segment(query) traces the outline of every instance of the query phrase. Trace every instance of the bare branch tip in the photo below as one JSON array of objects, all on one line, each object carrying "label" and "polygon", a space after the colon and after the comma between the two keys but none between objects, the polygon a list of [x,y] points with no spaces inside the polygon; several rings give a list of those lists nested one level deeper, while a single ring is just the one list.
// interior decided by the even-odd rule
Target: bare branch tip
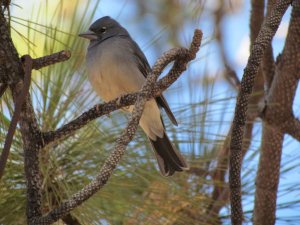
[{"label": "bare branch tip", "polygon": [[195,29],[194,34],[194,39],[198,38],[197,39],[199,40],[202,39],[203,33],[201,29]]},{"label": "bare branch tip", "polygon": [[190,51],[190,55],[192,59],[195,58],[196,54],[198,51],[200,47],[202,39],[203,33],[200,29],[195,29],[193,38],[189,51]]},{"label": "bare branch tip", "polygon": [[71,56],[71,51],[69,50],[64,50],[61,52],[64,56],[65,54],[65,56],[68,60]]},{"label": "bare branch tip", "polygon": [[71,56],[71,52],[68,50],[62,50],[62,51],[48,55],[44,56],[39,58],[33,59],[33,69],[37,70],[50,65],[68,60]]}]

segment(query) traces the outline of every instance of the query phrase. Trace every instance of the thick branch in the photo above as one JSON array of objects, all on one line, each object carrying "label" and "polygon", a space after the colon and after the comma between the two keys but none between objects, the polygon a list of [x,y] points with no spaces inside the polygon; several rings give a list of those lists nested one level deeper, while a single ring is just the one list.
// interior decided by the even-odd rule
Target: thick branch
[{"label": "thick branch", "polygon": [[237,100],[234,119],[233,122],[232,136],[230,146],[230,170],[229,179],[230,183],[231,215],[232,224],[242,224],[243,218],[243,213],[241,199],[241,179],[240,175],[241,171],[242,153],[242,143],[246,119],[249,97],[252,91],[255,77],[258,71],[263,54],[266,48],[270,43],[274,35],[277,30],[283,16],[291,1],[285,0],[280,0],[273,9],[271,15],[266,20],[260,31],[258,36],[252,47],[246,68],[245,68],[240,91]]},{"label": "thick branch", "polygon": [[[38,151],[41,145],[42,141],[38,124],[31,103],[31,98],[29,94],[28,95],[25,102],[23,105],[22,110],[20,115],[20,119],[19,123],[23,141],[24,157],[24,166],[26,178],[27,190],[27,217],[30,218],[41,215],[41,192],[40,194],[41,180],[39,166]],[[15,103],[18,95],[19,96],[23,89],[23,83],[19,82],[18,84],[11,87],[13,94]]]},{"label": "thick branch", "polygon": [[283,128],[282,129],[283,132],[288,134],[290,135],[297,140],[300,141],[300,120],[296,118],[291,117],[291,119],[290,119],[285,123]]},{"label": "thick branch", "polygon": [[120,138],[118,138],[114,150],[105,162],[99,173],[94,180],[80,191],[72,196],[70,199],[63,203],[57,208],[48,213],[46,216],[40,218],[38,217],[30,221],[30,224],[44,224],[42,225],[53,223],[89,198],[104,186],[124,154],[126,146],[133,138],[139,123],[139,120],[143,111],[143,107],[147,100],[147,96],[153,87],[156,80],[169,60],[178,57],[175,61],[173,67],[169,73],[173,76],[176,77],[184,71],[188,62],[194,59],[199,48],[202,36],[202,32],[196,29],[193,43],[192,44],[188,55],[185,55],[185,58],[181,58],[180,51],[175,51],[173,50],[163,55],[154,66],[151,75],[148,76],[146,81],[137,97],[137,99],[132,116],[128,124]]},{"label": "thick branch", "polygon": [[10,36],[8,25],[6,20],[4,17],[2,10],[0,10],[0,63],[0,83],[9,84],[15,83],[19,81],[22,77],[23,73],[22,67],[20,66],[20,62],[17,51],[14,47],[12,40]]},{"label": "thick branch", "polygon": [[[275,71],[275,65],[273,53],[273,48],[271,43],[270,43],[267,48],[265,52],[262,60],[262,64],[261,66],[263,74],[265,87],[268,91],[271,86],[273,79]],[[267,7],[266,16],[268,17],[271,13],[272,10],[276,3],[276,0],[268,0],[267,3]]]},{"label": "thick branch", "polygon": [[280,130],[281,132],[289,135],[295,139],[299,141],[300,141],[300,120],[296,118],[292,115],[284,122],[280,124],[275,123],[271,121],[267,121],[263,116],[262,118],[267,125],[277,129],[278,131]]},{"label": "thick branch", "polygon": [[[24,155],[25,163],[24,163],[27,186],[27,197],[28,201],[27,208],[27,214],[28,218],[41,215],[40,202],[40,196],[39,189],[40,181],[38,165],[38,158],[33,153],[37,147],[40,139],[35,137],[39,131],[29,96],[27,98],[22,108],[20,119],[20,130],[22,135],[24,146]],[[0,65],[0,82],[6,85],[10,85],[14,99],[15,105],[16,105],[17,98],[21,93],[23,89],[23,82],[20,80],[24,78],[24,74],[21,62],[18,57],[17,52],[13,44],[9,34],[9,29],[6,21],[3,15],[2,11],[0,11],[0,61],[2,62]]]},{"label": "thick branch", "polygon": [[[259,69],[255,78],[252,93],[250,96],[249,101],[249,107],[247,113],[247,123],[253,123],[255,119],[257,116],[258,109],[258,105],[259,101],[263,98],[264,92],[264,79],[262,69],[262,64]],[[250,49],[252,48],[255,41],[258,35],[264,20],[264,13],[265,5],[264,0],[251,0],[251,5],[250,26]]]},{"label": "thick branch", "polygon": [[282,151],[282,147],[284,135],[280,130],[268,125],[265,123],[263,123],[263,129],[261,149],[261,153],[259,161],[259,165],[256,180],[255,204],[254,211],[254,225],[271,225],[275,224],[276,218],[276,206],[277,194],[280,172],[280,166]]},{"label": "thick branch", "polygon": [[250,40],[253,44],[258,35],[262,24],[264,19],[265,0],[251,0],[251,6],[250,25]]},{"label": "thick branch", "polygon": [[[39,69],[45,66],[48,66],[55,63],[67,60],[71,55],[69,51],[62,51],[54,54],[35,59],[33,59],[28,55],[22,56],[22,61],[24,65],[24,72],[25,74],[23,83],[23,87],[22,92],[18,94],[15,105],[15,110],[12,117],[8,131],[6,137],[3,150],[2,151],[0,159],[0,180],[2,178],[6,164],[9,154],[10,149],[17,124],[21,113],[21,109],[29,91],[31,80],[31,73],[32,69]],[[2,83],[1,88],[0,98],[6,89],[7,85]],[[32,113],[34,113],[33,111],[32,109]],[[34,115],[31,116],[35,117]]]},{"label": "thick branch", "polygon": [[21,93],[18,95],[15,106],[15,110],[12,117],[8,131],[6,137],[3,150],[2,151],[0,161],[0,180],[2,178],[6,164],[9,154],[10,149],[13,139],[13,138],[16,128],[21,112],[22,107],[27,95],[29,91],[31,80],[32,61],[31,57],[27,55],[24,59],[24,71],[25,75],[23,88]]},{"label": "thick branch", "polygon": [[[280,173],[280,165],[282,150],[283,139],[285,132],[289,132],[294,133],[296,138],[299,137],[299,121],[294,118],[292,108],[297,87],[300,68],[300,61],[299,57],[300,46],[300,42],[299,38],[300,34],[300,6],[295,4],[292,11],[290,23],[287,37],[283,52],[276,65],[274,77],[266,100],[267,104],[264,114],[264,121],[262,147],[256,181],[257,186],[255,196],[254,220],[254,224],[260,224],[267,225],[274,224],[276,220],[276,205],[277,195]],[[272,127],[269,126],[270,123]]]}]

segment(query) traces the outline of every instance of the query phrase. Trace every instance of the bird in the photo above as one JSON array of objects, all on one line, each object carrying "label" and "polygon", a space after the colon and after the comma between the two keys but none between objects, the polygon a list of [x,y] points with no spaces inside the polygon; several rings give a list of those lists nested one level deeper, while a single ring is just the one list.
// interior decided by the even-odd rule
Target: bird
[{"label": "bird", "polygon": [[[106,102],[119,98],[126,94],[139,91],[144,83],[148,74],[152,71],[146,57],[136,42],[133,40],[128,31],[115,20],[108,16],[105,16],[93,22],[87,31],[79,34],[79,36],[89,40],[86,57],[86,65],[88,78],[94,91]],[[172,143],[167,135],[162,118],[160,109],[163,108],[173,124],[177,126],[178,124],[163,94],[146,102],[139,124],[142,129],[148,137],[154,151],[160,171],[163,176],[171,176],[176,172],[180,172],[189,169],[187,164],[184,158]],[[123,109],[132,112],[133,106]]]}]

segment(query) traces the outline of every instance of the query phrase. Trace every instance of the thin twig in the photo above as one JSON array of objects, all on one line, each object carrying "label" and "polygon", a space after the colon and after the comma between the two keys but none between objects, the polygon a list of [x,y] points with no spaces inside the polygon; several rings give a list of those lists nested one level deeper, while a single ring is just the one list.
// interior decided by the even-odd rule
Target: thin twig
[{"label": "thin twig", "polygon": [[290,4],[292,0],[281,0],[278,1],[271,14],[266,20],[262,27],[256,40],[253,45],[241,83],[241,88],[238,95],[233,123],[232,135],[230,145],[230,170],[229,174],[231,209],[231,221],[233,225],[241,225],[243,221],[243,212],[241,198],[241,170],[242,154],[243,138],[249,97],[252,91],[255,77],[258,71],[263,54],[266,48],[270,43],[272,38],[277,30],[283,16],[286,10]]},{"label": "thin twig", "polygon": [[[213,174],[214,188],[211,196],[212,200],[207,209],[207,217],[208,219],[215,216],[219,214],[220,210],[228,203],[229,199],[224,198],[226,197],[229,198],[229,189],[228,185],[226,181],[226,175],[228,170],[229,164],[229,155],[230,147],[229,145],[231,137],[232,125],[226,136],[226,138],[221,148],[219,149],[218,153],[217,165],[215,169]],[[265,7],[264,0],[251,0],[250,28],[250,34],[251,44],[253,44],[258,34],[264,19],[264,9]],[[247,126],[246,124],[243,140],[243,157],[250,146],[253,127],[253,123],[256,117],[257,116],[253,116],[255,110],[261,97],[257,94],[251,96],[248,103],[252,106],[253,110],[248,110],[247,115]],[[240,88],[240,81],[235,71],[225,65],[227,70],[227,74],[226,78],[233,86],[238,91]],[[263,89],[263,77],[260,70],[257,75],[258,79],[255,79],[253,91],[255,93]]]},{"label": "thin twig", "polygon": [[62,62],[68,60],[71,56],[71,52],[67,50],[64,50],[62,51],[38,58],[34,59],[33,62],[32,68],[36,70],[38,70],[44,67],[57,63]]},{"label": "thin twig", "polygon": [[225,70],[226,68],[225,77],[227,81],[228,79],[228,81],[232,86],[233,87],[238,91],[240,87],[240,80],[237,75],[235,71],[228,65],[225,64]]}]

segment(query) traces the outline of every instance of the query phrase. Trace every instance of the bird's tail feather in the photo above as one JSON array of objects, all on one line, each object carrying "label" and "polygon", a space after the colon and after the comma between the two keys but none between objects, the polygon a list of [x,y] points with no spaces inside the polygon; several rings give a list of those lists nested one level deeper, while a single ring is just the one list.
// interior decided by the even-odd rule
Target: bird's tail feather
[{"label": "bird's tail feather", "polygon": [[164,131],[164,136],[161,138],[157,137],[156,141],[154,141],[150,139],[150,141],[152,145],[158,162],[159,168],[163,176],[169,176],[173,175],[175,171],[179,172],[184,170],[188,170],[188,167],[186,162],[182,155],[181,155],[175,147],[170,141],[166,133]]}]

